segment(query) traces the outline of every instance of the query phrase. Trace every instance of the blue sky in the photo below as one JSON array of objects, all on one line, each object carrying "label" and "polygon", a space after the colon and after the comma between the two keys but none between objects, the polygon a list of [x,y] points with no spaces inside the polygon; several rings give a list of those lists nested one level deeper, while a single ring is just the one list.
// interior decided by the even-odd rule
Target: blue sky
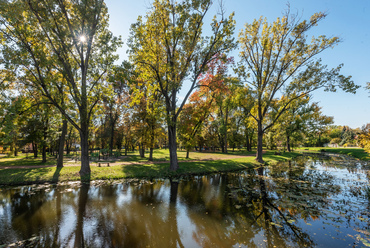
[{"label": "blue sky", "polygon": [[[333,49],[325,51],[319,55],[322,59],[323,64],[327,64],[331,68],[343,63],[342,74],[351,76],[356,84],[364,86],[370,79],[370,0],[309,0],[290,1],[291,12],[298,12],[302,19],[307,19],[316,12],[328,12],[328,17],[312,30],[311,35],[339,36],[343,41]],[[319,91],[313,93],[313,101],[318,102],[324,114],[333,117],[336,125],[347,125],[353,128],[360,127],[370,121],[370,93],[361,87],[355,95],[339,91],[335,93]],[[256,1],[244,0],[224,0],[224,5],[227,13],[235,12],[236,27],[235,32],[235,38],[243,27],[245,23],[249,23],[261,16],[267,17],[268,22],[273,22],[277,17],[281,17],[287,6],[287,0],[260,0]],[[116,36],[121,35],[125,43],[119,51],[120,60],[127,59],[126,50],[126,39],[128,38],[130,25],[135,22],[139,15],[144,16],[150,6],[151,0],[134,0],[130,1],[114,0],[106,0],[110,17],[110,28]],[[217,11],[217,1],[215,1],[214,9],[209,13],[213,16]],[[234,51],[233,55],[238,62],[238,51]]]}]

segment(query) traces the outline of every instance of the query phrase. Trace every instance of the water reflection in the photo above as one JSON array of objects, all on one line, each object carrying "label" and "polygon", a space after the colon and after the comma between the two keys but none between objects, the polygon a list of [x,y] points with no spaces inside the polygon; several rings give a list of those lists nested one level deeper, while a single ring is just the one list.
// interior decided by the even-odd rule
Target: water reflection
[{"label": "water reflection", "polygon": [[4,188],[0,192],[0,246],[17,243],[18,247],[114,247],[318,247],[358,245],[366,245],[369,240],[369,201],[362,189],[369,183],[368,173],[361,164],[347,166],[318,158],[316,159],[301,159],[276,166],[251,169],[243,172],[194,177],[190,177],[182,180],[159,180],[150,182],[136,181],[115,182],[109,185],[103,185],[99,183],[58,186],[52,185]]}]

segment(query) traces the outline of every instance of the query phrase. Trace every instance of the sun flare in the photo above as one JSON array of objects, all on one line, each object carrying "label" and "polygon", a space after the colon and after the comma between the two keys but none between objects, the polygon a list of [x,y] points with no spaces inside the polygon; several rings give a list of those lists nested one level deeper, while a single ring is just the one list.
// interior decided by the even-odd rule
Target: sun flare
[{"label": "sun flare", "polygon": [[82,34],[79,38],[80,42],[85,42],[86,41],[86,37],[83,35]]}]

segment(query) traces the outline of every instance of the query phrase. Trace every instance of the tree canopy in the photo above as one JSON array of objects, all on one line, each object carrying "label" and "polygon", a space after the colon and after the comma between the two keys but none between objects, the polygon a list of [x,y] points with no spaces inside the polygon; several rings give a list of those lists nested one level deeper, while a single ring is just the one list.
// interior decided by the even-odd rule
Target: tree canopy
[{"label": "tree canopy", "polygon": [[[250,23],[245,24],[245,28],[239,33],[239,42],[241,47],[239,67],[235,70],[251,91],[254,99],[254,107],[250,113],[257,123],[258,129],[258,142],[256,160],[262,163],[262,138],[267,129],[272,127],[293,101],[321,88],[334,91],[339,87],[348,92],[354,93],[358,87],[351,79],[340,74],[341,64],[336,68],[329,70],[323,65],[317,55],[329,48],[333,47],[341,41],[338,37],[327,37],[323,35],[315,37],[308,41],[307,33],[326,17],[326,13],[316,13],[308,20],[301,21],[296,14],[291,14],[288,9],[284,16],[271,23],[262,17]],[[278,103],[277,112],[273,119],[267,117],[274,103]]]}]

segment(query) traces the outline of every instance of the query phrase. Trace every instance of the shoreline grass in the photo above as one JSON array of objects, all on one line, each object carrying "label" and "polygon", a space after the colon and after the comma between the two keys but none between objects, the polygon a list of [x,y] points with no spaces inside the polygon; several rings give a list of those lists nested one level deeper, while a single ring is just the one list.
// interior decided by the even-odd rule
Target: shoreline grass
[{"label": "shoreline grass", "polygon": [[[91,166],[91,174],[89,179],[92,181],[97,180],[114,180],[134,178],[141,179],[170,178],[177,178],[190,175],[201,175],[222,172],[236,171],[255,167],[259,166],[254,156],[241,156],[240,158],[213,160],[205,161],[207,160],[187,162],[182,160],[179,164],[179,169],[175,172],[169,170],[169,163],[135,163],[115,165],[108,167],[98,167],[94,165]],[[82,181],[79,174],[80,166],[66,166],[62,168],[51,167],[31,168],[22,168],[0,169],[0,185],[9,186],[50,183],[54,183],[70,181]],[[278,162],[293,159],[301,154],[295,152],[291,153],[284,153],[281,155],[274,155],[274,152],[270,151],[264,154],[264,160],[270,165]]]},{"label": "shoreline grass", "polygon": [[370,155],[362,148],[340,148],[322,147],[304,147],[296,150],[296,151],[307,152],[319,152],[323,151],[333,153],[348,155],[358,159],[367,161],[370,160]]}]

